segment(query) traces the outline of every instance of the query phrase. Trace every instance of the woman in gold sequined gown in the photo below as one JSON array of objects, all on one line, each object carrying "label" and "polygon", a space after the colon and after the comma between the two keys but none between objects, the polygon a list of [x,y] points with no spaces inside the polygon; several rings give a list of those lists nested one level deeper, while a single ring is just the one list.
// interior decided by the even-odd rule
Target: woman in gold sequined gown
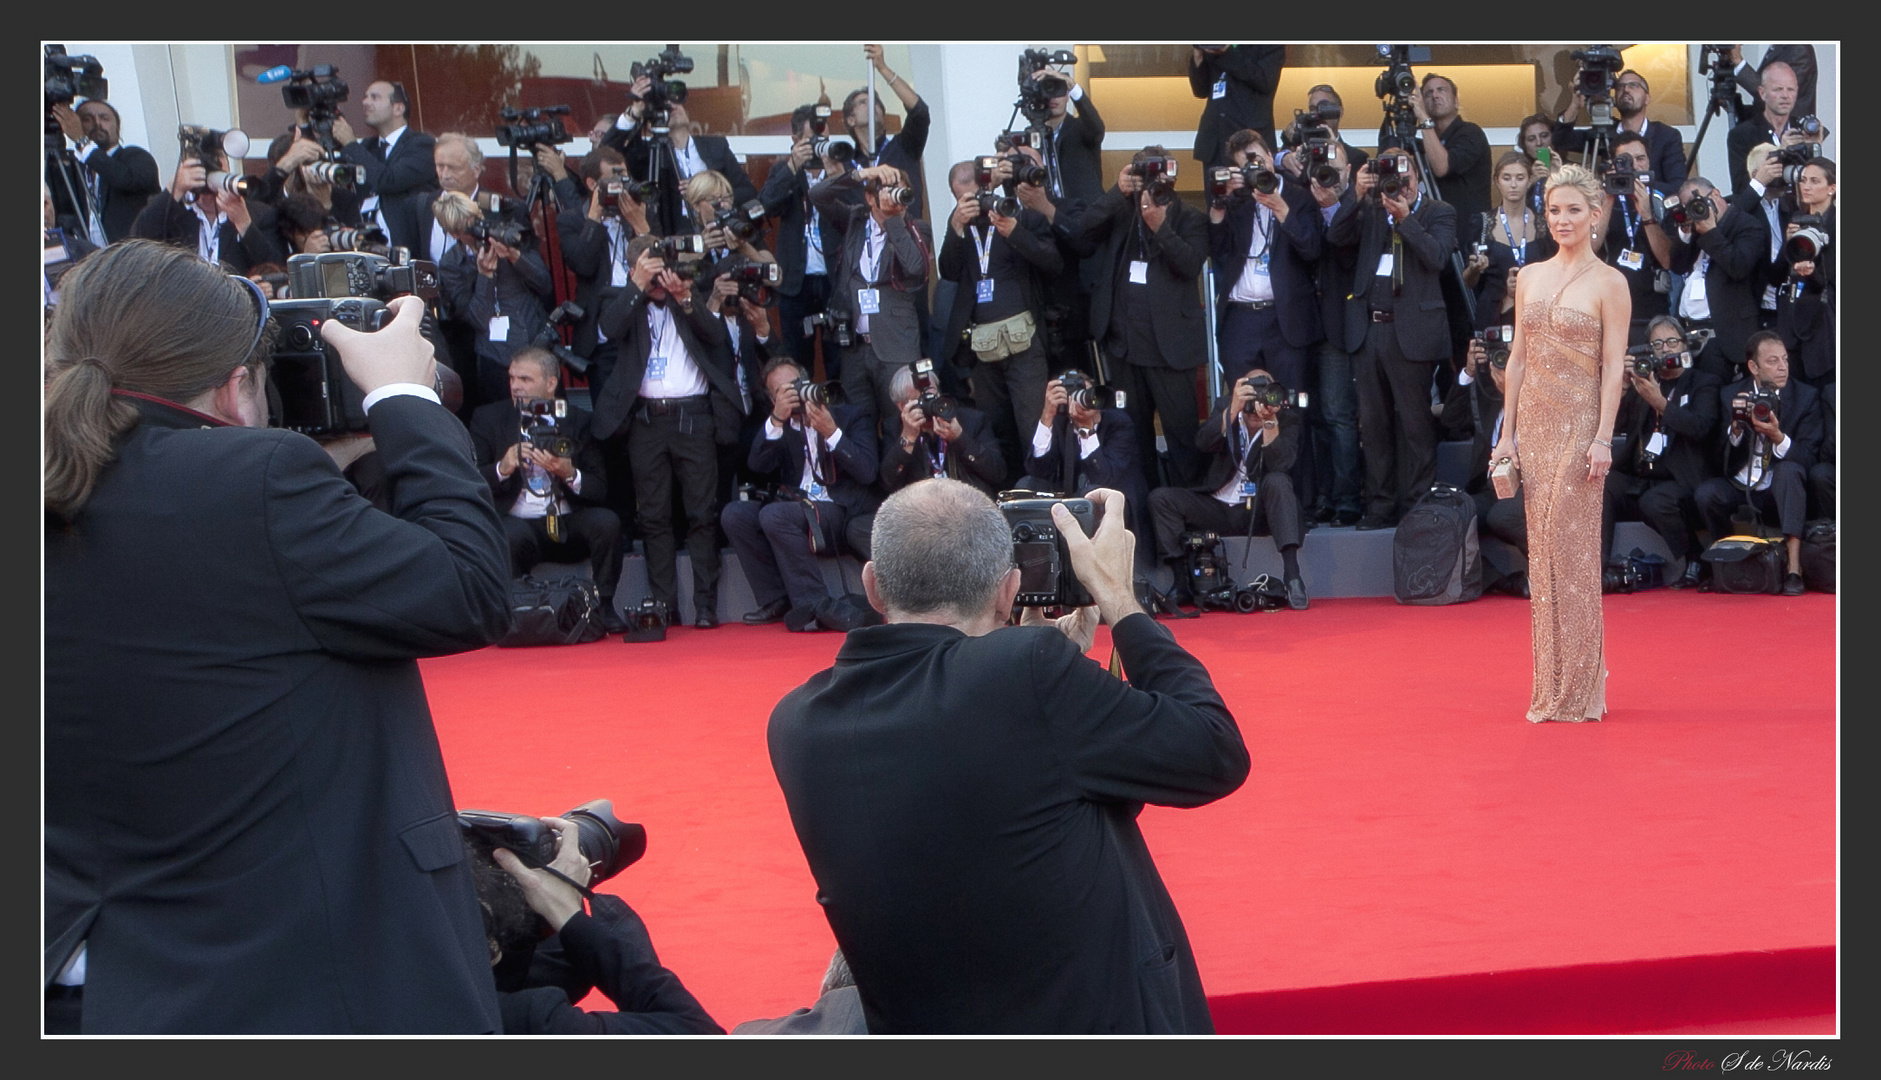
[{"label": "woman in gold sequined gown", "polygon": [[1532,698],[1525,718],[1533,722],[1599,720],[1606,711],[1600,552],[1602,491],[1611,463],[1611,437],[1621,396],[1631,299],[1623,275],[1597,257],[1592,244],[1611,205],[1592,173],[1578,166],[1563,166],[1547,182],[1544,208],[1548,229],[1560,248],[1554,257],[1522,269],[1516,283],[1516,328],[1506,372],[1505,424],[1491,462],[1512,456],[1520,467],[1528,532],[1534,664]]}]

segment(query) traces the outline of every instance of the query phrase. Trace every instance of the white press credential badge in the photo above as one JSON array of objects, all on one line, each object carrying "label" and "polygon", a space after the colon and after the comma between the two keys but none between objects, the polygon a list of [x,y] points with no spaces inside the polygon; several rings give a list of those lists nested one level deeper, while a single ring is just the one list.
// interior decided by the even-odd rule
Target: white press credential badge
[{"label": "white press credential badge", "polygon": [[1647,442],[1645,449],[1647,453],[1657,456],[1664,453],[1668,440],[1663,432],[1655,431]]},{"label": "white press credential badge", "polygon": [[1147,284],[1147,261],[1141,260],[1132,260],[1129,265],[1129,282],[1135,284]]},{"label": "white press credential badge", "polygon": [[1630,250],[1622,250],[1619,255],[1618,260],[1619,265],[1626,269],[1637,271],[1643,268],[1643,257],[1641,253]]},{"label": "white press credential badge", "polygon": [[1394,255],[1390,252],[1385,252],[1380,255],[1376,276],[1387,277],[1391,276],[1394,264]]},{"label": "white press credential badge", "polygon": [[857,290],[859,313],[865,315],[874,315],[879,313],[879,290],[874,288],[867,288]]},{"label": "white press credential badge", "polygon": [[1220,74],[1212,87],[1211,99],[1221,99],[1225,97],[1227,92],[1227,78],[1226,74]]},{"label": "white press credential badge", "polygon": [[488,325],[488,337],[490,341],[495,342],[507,341],[510,323],[509,317],[504,315],[498,315],[491,318]]}]

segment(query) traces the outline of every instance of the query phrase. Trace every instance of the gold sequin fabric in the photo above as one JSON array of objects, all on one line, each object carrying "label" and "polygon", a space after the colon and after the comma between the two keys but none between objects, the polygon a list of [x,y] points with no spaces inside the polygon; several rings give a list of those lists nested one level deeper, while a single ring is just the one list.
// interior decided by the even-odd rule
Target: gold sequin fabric
[{"label": "gold sequin fabric", "polygon": [[1599,719],[1605,711],[1600,545],[1603,483],[1589,479],[1586,454],[1598,427],[1600,386],[1598,377],[1602,330],[1598,317],[1551,300],[1531,301],[1522,312],[1525,349],[1517,419],[1518,454],[1525,491],[1534,660],[1532,697],[1527,717],[1530,721]]}]

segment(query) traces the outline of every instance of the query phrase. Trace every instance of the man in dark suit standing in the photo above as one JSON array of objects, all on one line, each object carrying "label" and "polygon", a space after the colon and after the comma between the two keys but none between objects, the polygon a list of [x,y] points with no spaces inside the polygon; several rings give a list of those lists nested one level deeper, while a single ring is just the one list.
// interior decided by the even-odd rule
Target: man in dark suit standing
[{"label": "man in dark suit standing", "polygon": [[1192,95],[1206,101],[1197,131],[1193,157],[1207,168],[1229,163],[1228,140],[1237,130],[1252,129],[1260,132],[1268,146],[1274,143],[1273,98],[1286,57],[1286,46],[1271,43],[1192,46],[1188,75]]},{"label": "man in dark suit standing", "polygon": [[1763,106],[1757,113],[1731,129],[1727,137],[1726,150],[1734,196],[1746,188],[1750,175],[1747,159],[1752,148],[1764,143],[1785,147],[1802,142],[1822,142],[1823,131],[1809,136],[1791,122],[1808,114],[1797,112],[1798,84],[1796,73],[1788,63],[1777,61],[1763,68],[1757,94]]},{"label": "man in dark suit standing", "polygon": [[376,213],[392,244],[419,251],[422,235],[431,225],[423,192],[435,197],[439,189],[434,170],[434,138],[409,127],[407,121],[409,102],[401,82],[376,81],[368,86],[361,100],[366,123],[374,129],[374,137],[357,138],[343,116],[334,120],[334,138],[342,144],[341,157],[365,170],[366,182],[357,189],[362,198],[361,212],[370,221]]},{"label": "man in dark suit standing", "polygon": [[1605,483],[1602,528],[1602,562],[1611,557],[1615,524],[1620,520],[1643,520],[1659,534],[1673,554],[1687,560],[1680,585],[1698,585],[1703,565],[1696,532],[1700,523],[1694,499],[1698,485],[1717,474],[1716,438],[1720,404],[1718,380],[1712,374],[1682,366],[1691,362],[1690,347],[1675,316],[1662,315],[1650,320],[1645,337],[1657,369],[1644,375],[1628,365],[1628,386],[1621,402],[1614,431],[1628,436],[1627,452],[1614,463]]},{"label": "man in dark suit standing", "polygon": [[1103,193],[1101,155],[1106,128],[1103,120],[1089,95],[1069,71],[1041,68],[1030,75],[1034,82],[1052,78],[1062,82],[1064,92],[1048,98],[1050,112],[1045,124],[1048,133],[1042,155],[1048,171],[1048,183],[1044,186],[1054,198],[1090,202]]},{"label": "man in dark suit standing", "polygon": [[[1230,138],[1232,172],[1227,195],[1210,203],[1210,257],[1215,273],[1220,364],[1225,372],[1260,367],[1290,389],[1306,389],[1310,348],[1322,337],[1314,275],[1326,225],[1305,182],[1275,174],[1273,157],[1258,133],[1249,128]],[[1275,176],[1277,187],[1263,194],[1245,186],[1243,168],[1253,164]]]},{"label": "man in dark suit standing", "polygon": [[1676,225],[1671,241],[1669,270],[1686,278],[1676,311],[1688,335],[1700,329],[1713,329],[1716,335],[1694,359],[1695,365],[1723,380],[1731,377],[1735,366],[1732,358],[1744,356],[1747,339],[1757,330],[1762,290],[1764,286],[1763,268],[1769,257],[1769,227],[1762,213],[1728,202],[1707,179],[1696,175],[1683,182],[1678,193],[1679,204],[1706,202],[1702,216],[1687,211],[1688,225]]},{"label": "man in dark suit standing", "polygon": [[[907,207],[917,217],[921,215],[924,191],[922,160],[931,125],[931,109],[906,80],[888,68],[882,46],[878,44],[864,44],[865,57],[878,74],[878,89],[874,101],[874,120],[875,146],[869,147],[868,134],[870,126],[868,92],[865,87],[852,91],[843,100],[842,117],[855,151],[853,164],[858,167],[885,165],[898,169],[914,193]],[[900,130],[892,135],[887,132],[883,86],[894,94],[904,112]]]},{"label": "man in dark suit standing", "polygon": [[[1010,525],[985,495],[954,480],[918,482],[890,497],[877,516],[874,559],[863,568],[864,589],[889,623],[850,631],[833,667],[811,677],[774,708],[767,731],[771,760],[829,923],[854,976],[870,1033],[1210,1033],[1214,1029],[1186,933],[1135,821],[1144,804],[1194,807],[1225,797],[1244,782],[1250,763],[1240,733],[1203,667],[1136,604],[1123,496],[1105,488],[1090,493],[1104,516],[1093,541],[1066,511],[1056,513],[1078,577],[1097,602],[1052,625],[1005,626],[1020,584]],[[1105,621],[1131,678],[1127,685],[1084,656],[1097,624]]]},{"label": "man in dark suit standing", "polygon": [[673,271],[654,249],[660,239],[643,235],[630,242],[627,253],[632,270],[619,295],[601,312],[599,330],[619,345],[618,361],[594,410],[593,433],[600,439],[619,438],[626,443],[636,503],[636,527],[643,544],[651,596],[676,616],[679,609],[672,487],[677,480],[687,522],[686,542],[694,579],[695,628],[717,628],[716,595],[719,573],[717,533],[717,444],[736,438],[742,409],[724,322],[692,293],[691,283]]},{"label": "man in dark suit standing", "polygon": [[[1449,356],[1451,337],[1439,277],[1455,247],[1456,208],[1422,194],[1415,161],[1402,148],[1391,148],[1359,170],[1327,228],[1327,243],[1352,253],[1356,268],[1345,311],[1345,343],[1353,351],[1363,449],[1365,514],[1356,525],[1361,529],[1389,528],[1430,487],[1435,475],[1436,432],[1429,403],[1435,365]],[[1396,163],[1395,193],[1380,186],[1379,166],[1387,158]]]},{"label": "man in dark suit standing", "polygon": [[1108,378],[1127,394],[1126,406],[1136,427],[1145,478],[1155,484],[1161,472],[1156,454],[1155,418],[1160,417],[1169,453],[1169,485],[1185,486],[1200,474],[1200,459],[1193,442],[1199,425],[1196,374],[1206,357],[1204,318],[1195,283],[1207,259],[1208,217],[1175,197],[1172,185],[1147,186],[1140,172],[1145,161],[1169,161],[1160,145],[1138,151],[1118,175],[1117,183],[1083,212],[1077,227],[1079,244],[1101,261],[1090,305],[1090,330],[1111,363]]},{"label": "man in dark suit standing", "polygon": [[[474,650],[499,638],[510,622],[503,532],[461,424],[436,402],[432,347],[420,337],[421,301],[398,297],[389,326],[363,335],[330,320],[320,329],[363,394],[368,425],[389,478],[393,513],[376,510],[347,485],[333,459],[305,435],[269,428],[260,297],[191,253],[133,241],[104,248],[71,275],[48,339],[44,769],[44,979],[50,1030],[73,1033],[481,1033],[499,1029],[484,928],[416,658]],[[138,350],[151,340],[191,342],[157,362]],[[95,478],[75,498],[70,469]],[[54,1005],[83,1004],[54,1026]]]},{"label": "man in dark suit standing", "polygon": [[[57,105],[52,110],[81,168],[66,171],[72,183],[71,192],[55,177],[49,177],[62,225],[73,233],[86,236],[98,248],[129,236],[132,224],[151,197],[162,189],[156,161],[146,149],[121,143],[121,121],[117,110],[103,99],[92,99],[77,106]],[[73,207],[68,196],[76,193],[81,205]]]},{"label": "man in dark suit standing", "polygon": [[[1643,75],[1630,68],[1619,73],[1613,85],[1613,110],[1619,118],[1614,136],[1631,132],[1643,140],[1648,166],[1637,171],[1651,174],[1651,187],[1662,194],[1672,194],[1688,173],[1682,136],[1677,129],[1664,123],[1654,124],[1644,115],[1651,99],[1650,88]],[[1559,117],[1552,131],[1551,145],[1557,152],[1580,153],[1585,149],[1591,130],[1574,128],[1586,103],[1583,95],[1575,92],[1566,111]]]},{"label": "man in dark suit standing", "polygon": [[[687,179],[709,170],[722,174],[731,183],[734,205],[739,206],[758,198],[758,191],[730,147],[726,136],[694,135],[684,104],[674,102],[669,108],[665,131],[655,129],[645,120],[646,102],[638,98],[632,100],[602,143],[623,153],[631,175],[638,181],[648,182],[657,167],[658,186],[650,202],[654,227],[661,236],[700,231],[701,227],[682,194]],[[650,83],[644,76],[633,86],[636,93],[645,94]]]},{"label": "man in dark suit standing", "polygon": [[1780,336],[1773,331],[1757,331],[1746,345],[1745,377],[1725,386],[1720,392],[1721,417],[1727,419],[1725,474],[1703,481],[1696,490],[1695,501],[1714,539],[1734,534],[1732,523],[1741,508],[1749,508],[1756,520],[1767,521],[1774,516],[1787,546],[1788,570],[1782,587],[1784,595],[1800,595],[1805,591],[1800,562],[1800,543],[1806,519],[1809,471],[1823,436],[1823,417],[1817,390],[1789,377],[1789,358]]},{"label": "man in dark suit standing", "polygon": [[604,339],[598,330],[600,312],[626,283],[630,268],[626,260],[627,247],[635,237],[652,233],[646,206],[624,189],[612,198],[603,194],[606,183],[628,177],[624,158],[614,149],[603,145],[584,157],[580,172],[591,184],[584,214],[561,212],[556,221],[564,266],[576,275],[575,300],[584,312],[575,329],[572,351],[591,362],[587,375],[592,400],[599,400],[618,356],[618,343]]},{"label": "man in dark suit standing", "polygon": [[1198,447],[1209,455],[1208,470],[1200,483],[1188,488],[1164,487],[1151,491],[1150,502],[1158,555],[1174,566],[1177,594],[1186,593],[1180,536],[1195,528],[1227,535],[1267,531],[1281,557],[1290,608],[1304,611],[1310,603],[1298,568],[1297,553],[1304,534],[1299,501],[1290,475],[1305,435],[1301,414],[1289,406],[1259,400],[1260,390],[1273,384],[1270,373],[1256,367],[1234,383],[1231,393],[1218,400],[1213,414],[1198,434]]},{"label": "man in dark suit standing", "polygon": [[609,633],[626,629],[613,602],[621,567],[619,547],[620,518],[606,506],[607,477],[599,443],[591,438],[591,412],[562,402],[566,415],[530,421],[532,426],[546,422],[572,443],[570,454],[557,454],[552,447],[522,444],[522,406],[559,401],[560,362],[545,349],[530,345],[514,353],[509,364],[510,399],[487,404],[474,411],[469,425],[478,468],[491,489],[509,546],[511,575],[522,577],[543,561],[590,560]]},{"label": "man in dark suit standing", "polygon": [[720,519],[760,607],[742,617],[747,625],[762,625],[782,620],[790,631],[818,631],[817,606],[829,596],[809,535],[806,515],[813,515],[836,555],[851,519],[872,509],[878,465],[872,416],[853,404],[829,406],[804,402],[794,384],[808,376],[790,357],[778,357],[767,364],[761,376],[770,411],[762,431],[750,445],[748,463],[753,472],[773,476],[782,486],[802,492],[804,499],[780,499],[761,504],[743,500],[726,503]]},{"label": "man in dark suit standing", "polygon": [[841,236],[827,310],[849,324],[855,340],[842,359],[841,382],[850,404],[867,410],[872,417],[888,418],[897,411],[888,389],[894,371],[924,356],[919,310],[924,309],[933,243],[929,224],[909,214],[901,193],[911,192],[905,176],[893,165],[874,165],[829,176],[810,190],[810,203]]},{"label": "man in dark suit standing", "polygon": [[767,214],[778,218],[775,254],[782,278],[777,288],[783,350],[810,370],[814,370],[816,341],[821,341],[826,374],[831,380],[840,378],[840,355],[833,340],[820,325],[813,336],[804,332],[804,318],[822,313],[829,301],[832,273],[830,261],[841,248],[841,234],[809,200],[810,189],[826,177],[842,171],[842,164],[814,154],[815,105],[803,105],[792,112],[792,153],[771,167],[759,196]]},{"label": "man in dark suit standing", "polygon": [[[250,267],[263,263],[286,264],[288,253],[277,226],[278,214],[269,204],[227,191],[212,191],[208,186],[209,169],[197,158],[181,159],[169,191],[151,198],[133,220],[130,236],[163,241],[193,250],[206,261],[227,266],[232,272],[245,275]],[[227,172],[229,163],[225,154],[216,162],[217,170]]]}]

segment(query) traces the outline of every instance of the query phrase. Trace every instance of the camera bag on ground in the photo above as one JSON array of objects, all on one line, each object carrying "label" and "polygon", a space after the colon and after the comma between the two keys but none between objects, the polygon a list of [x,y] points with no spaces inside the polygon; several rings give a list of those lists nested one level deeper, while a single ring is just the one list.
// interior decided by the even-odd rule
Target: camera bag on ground
[{"label": "camera bag on ground", "polygon": [[1712,588],[1715,593],[1779,595],[1787,568],[1786,550],[1783,541],[1749,536],[1738,535],[1723,538],[1713,543],[1701,557],[1712,567]]},{"label": "camera bag on ground", "polygon": [[1635,548],[1625,555],[1614,555],[1603,569],[1603,592],[1630,593],[1665,586],[1665,563],[1664,557]]},{"label": "camera bag on ground", "polygon": [[1809,590],[1831,593],[1836,592],[1836,523],[1835,519],[1818,519],[1806,523],[1801,542],[1799,558],[1802,575]]},{"label": "camera bag on ground", "polygon": [[542,579],[526,576],[512,580],[511,588],[512,629],[496,644],[503,647],[576,644],[597,641],[606,635],[600,594],[593,579],[577,574]]},{"label": "camera bag on ground", "polygon": [[1399,603],[1414,605],[1444,605],[1475,600],[1483,593],[1483,576],[1474,503],[1470,496],[1452,485],[1436,484],[1405,513],[1397,526],[1393,540],[1394,593]]}]

